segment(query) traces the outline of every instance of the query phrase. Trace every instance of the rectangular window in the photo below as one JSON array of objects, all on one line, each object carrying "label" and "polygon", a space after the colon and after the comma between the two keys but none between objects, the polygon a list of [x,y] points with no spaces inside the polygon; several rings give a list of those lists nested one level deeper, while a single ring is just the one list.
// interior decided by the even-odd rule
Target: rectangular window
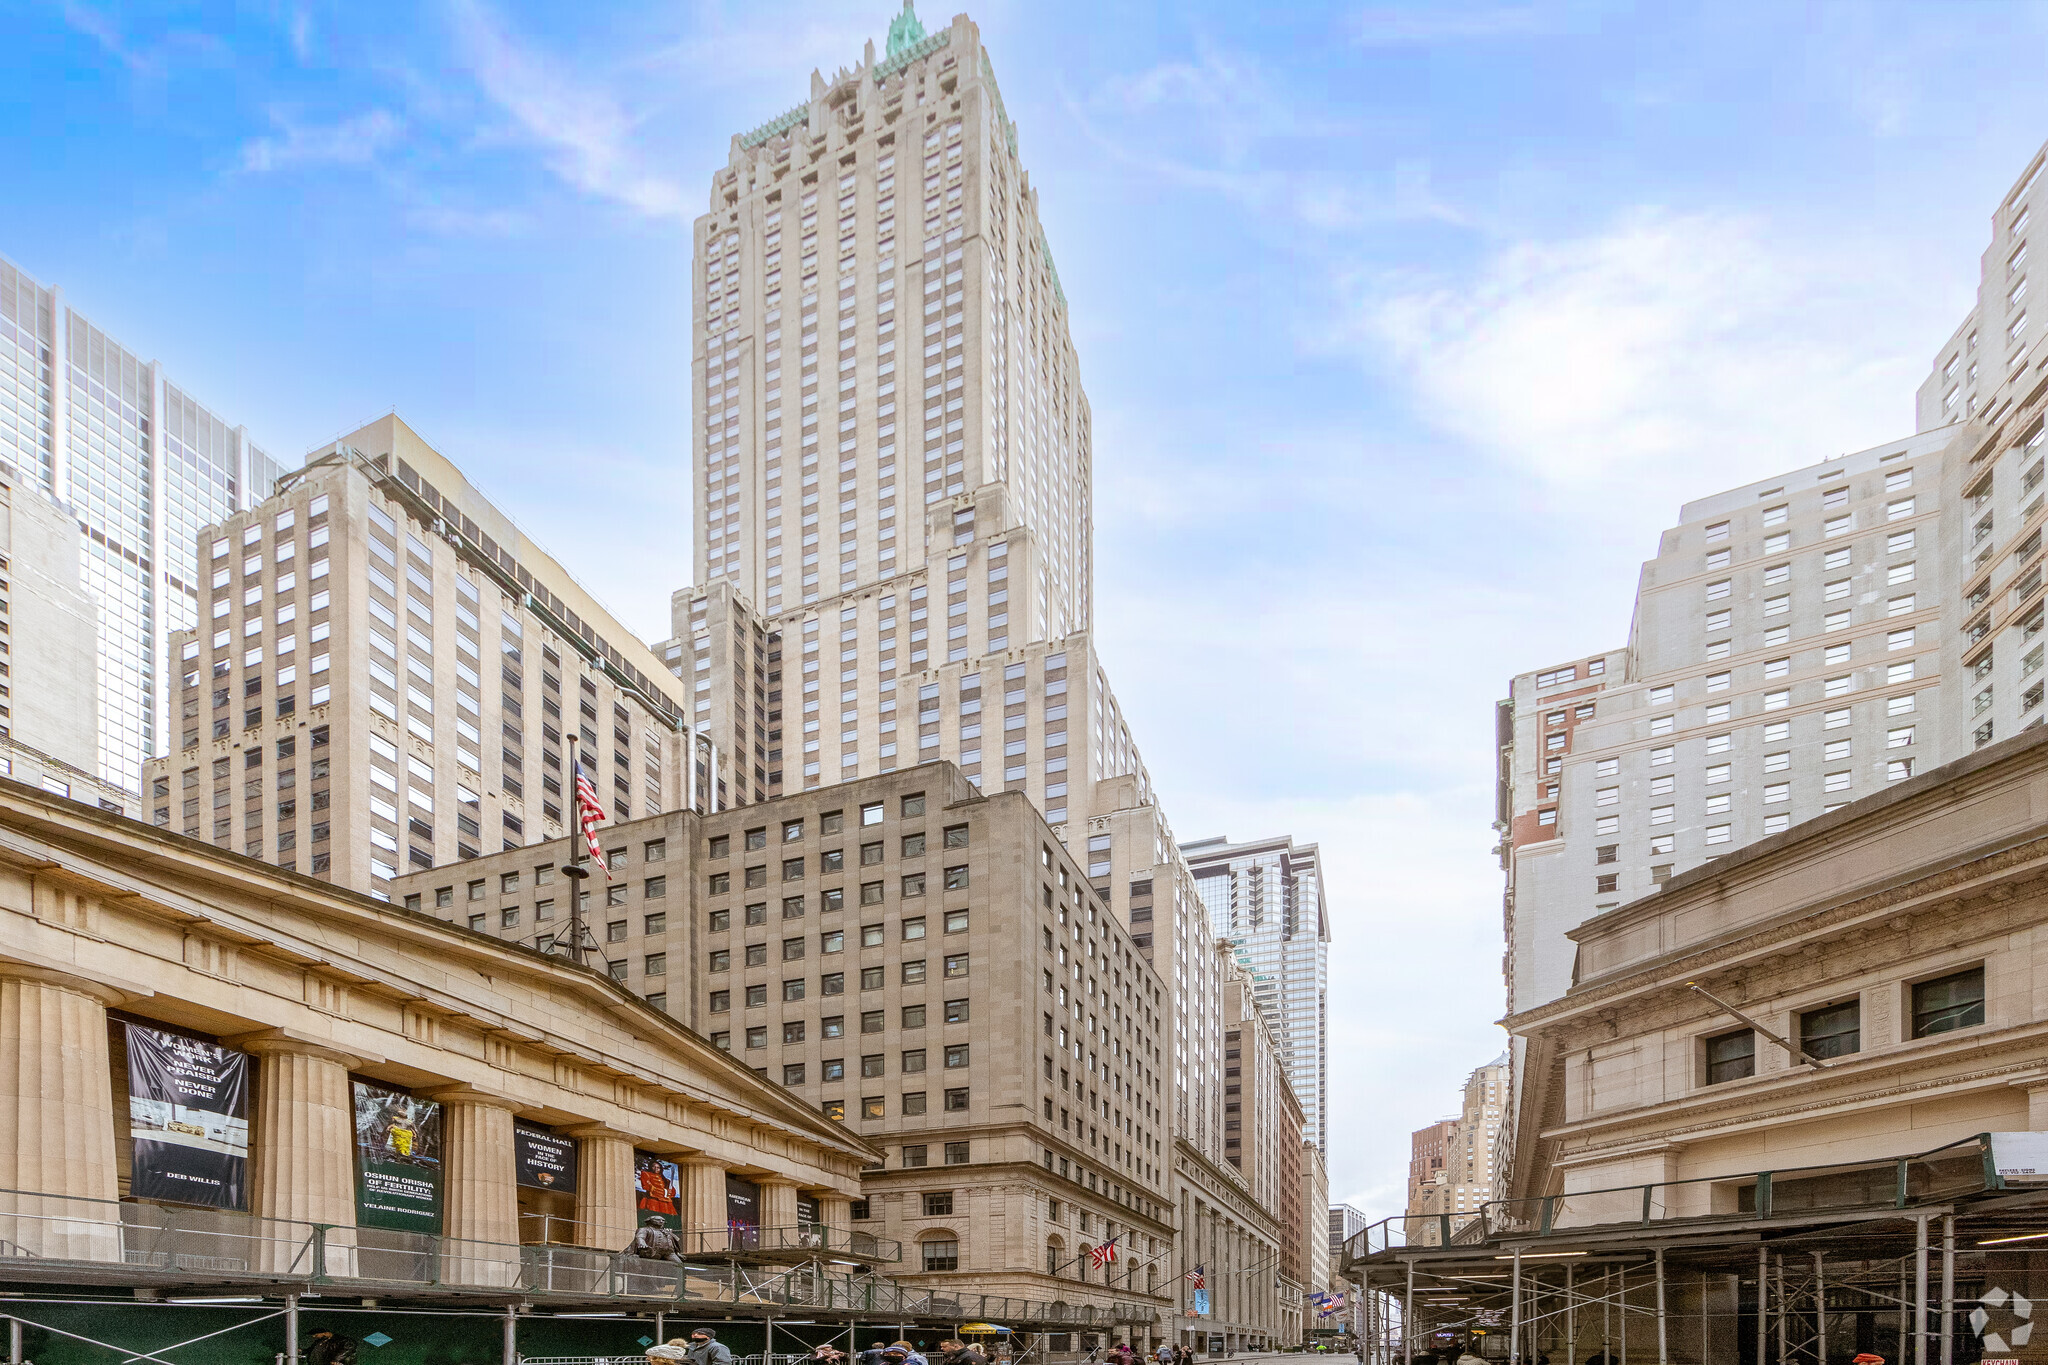
[{"label": "rectangular window", "polygon": [[1912,987],[1912,1037],[1917,1038],[1984,1024],[1986,1018],[1984,969],[1982,965],[1917,984]]},{"label": "rectangular window", "polygon": [[1705,830],[1705,844],[1710,845],[1725,844],[1731,841],[1731,826],[1727,824],[1708,825]]},{"label": "rectangular window", "polygon": [[1708,584],[1705,593],[1705,599],[1710,602],[1728,598],[1731,591],[1731,580],[1723,579]]},{"label": "rectangular window", "polygon": [[1704,1043],[1706,1083],[1710,1085],[1753,1076],[1755,1072],[1755,1034],[1749,1029],[1745,1028],[1707,1038]]},{"label": "rectangular window", "polygon": [[1823,1060],[1860,1052],[1860,1001],[1853,1000],[1803,1012],[1799,1017],[1800,1047],[1809,1056]]}]

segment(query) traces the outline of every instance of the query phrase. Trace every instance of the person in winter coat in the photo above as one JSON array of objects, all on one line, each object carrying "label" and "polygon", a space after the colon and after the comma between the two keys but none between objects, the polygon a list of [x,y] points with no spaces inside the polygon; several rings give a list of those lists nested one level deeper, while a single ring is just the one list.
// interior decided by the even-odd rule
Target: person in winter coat
[{"label": "person in winter coat", "polygon": [[857,1365],[884,1365],[884,1353],[886,1349],[886,1344],[879,1340],[873,1341],[868,1349],[860,1352],[857,1357]]},{"label": "person in winter coat", "polygon": [[940,1365],[988,1365],[987,1357],[979,1349],[965,1344],[957,1339],[947,1339],[939,1343],[940,1357]]},{"label": "person in winter coat", "polygon": [[324,1328],[312,1333],[309,1339],[309,1347],[306,1353],[307,1365],[355,1365],[358,1358],[356,1341]]},{"label": "person in winter coat", "polygon": [[927,1358],[914,1346],[909,1341],[900,1339],[891,1344],[890,1351],[901,1350],[904,1354],[904,1365],[929,1365]]},{"label": "person in winter coat", "polygon": [[732,1365],[732,1354],[725,1345],[717,1341],[715,1328],[699,1327],[691,1332],[684,1358],[688,1365]]}]

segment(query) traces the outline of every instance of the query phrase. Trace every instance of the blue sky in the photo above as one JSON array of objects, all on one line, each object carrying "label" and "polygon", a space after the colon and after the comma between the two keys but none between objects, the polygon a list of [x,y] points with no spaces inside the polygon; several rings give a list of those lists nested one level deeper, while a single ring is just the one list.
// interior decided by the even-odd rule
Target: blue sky
[{"label": "blue sky", "polygon": [[[1001,1],[972,10],[991,49],[1065,284],[1096,424],[1099,641],[1180,836],[1292,832],[1325,848],[1338,938],[1333,961],[1332,1193],[1382,1213],[1398,1207],[1409,1131],[1449,1110],[1462,1074],[1500,1051],[1499,884],[1491,833],[1492,705],[1512,673],[1622,642],[1637,568],[1682,499],[1909,432],[1912,388],[1969,302],[1992,208],[2048,131],[2048,93],[2035,70],[2048,15],[2040,6],[1803,4],[1133,5]],[[276,452],[305,451],[395,406],[650,640],[667,634],[667,595],[689,577],[687,227],[733,134],[781,112],[887,28],[891,3],[606,4],[31,4],[2,0],[0,250]]]}]

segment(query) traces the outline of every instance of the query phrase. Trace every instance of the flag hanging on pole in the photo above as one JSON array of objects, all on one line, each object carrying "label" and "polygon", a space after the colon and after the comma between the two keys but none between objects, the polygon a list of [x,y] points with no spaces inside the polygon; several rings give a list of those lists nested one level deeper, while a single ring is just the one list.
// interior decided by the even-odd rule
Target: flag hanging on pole
[{"label": "flag hanging on pole", "polygon": [[1092,1248],[1089,1253],[1092,1266],[1099,1269],[1117,1259],[1116,1236]]},{"label": "flag hanging on pole", "polygon": [[1205,1287],[1204,1267],[1198,1263],[1194,1268],[1187,1273],[1184,1278],[1192,1282],[1193,1289],[1201,1289]]},{"label": "flag hanging on pole", "polygon": [[591,860],[603,870],[608,882],[610,878],[609,868],[595,835],[596,826],[607,818],[594,785],[586,775],[581,758],[576,760],[575,781],[576,801],[579,827],[586,842]]}]

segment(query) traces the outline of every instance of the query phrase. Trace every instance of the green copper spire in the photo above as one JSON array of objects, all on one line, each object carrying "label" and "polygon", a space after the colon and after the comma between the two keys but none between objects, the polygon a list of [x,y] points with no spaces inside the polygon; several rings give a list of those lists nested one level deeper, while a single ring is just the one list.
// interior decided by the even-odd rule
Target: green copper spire
[{"label": "green copper spire", "polygon": [[926,30],[914,12],[912,0],[904,0],[903,10],[891,21],[887,37],[885,57],[892,57],[926,38]]}]

